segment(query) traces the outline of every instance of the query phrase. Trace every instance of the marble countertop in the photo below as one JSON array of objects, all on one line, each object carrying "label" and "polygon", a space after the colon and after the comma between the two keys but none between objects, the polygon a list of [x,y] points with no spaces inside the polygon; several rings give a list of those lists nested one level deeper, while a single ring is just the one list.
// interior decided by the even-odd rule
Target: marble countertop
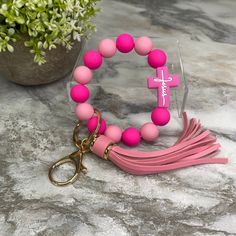
[{"label": "marble countertop", "polygon": [[[0,109],[1,113],[0,134],[0,236],[47,235],[53,236],[128,235],[182,235],[236,235],[236,77],[236,2],[233,0],[219,1],[206,0],[202,1],[176,0],[159,1],[153,0],[144,1],[138,0],[121,1],[103,0],[101,4],[103,10],[96,19],[98,31],[93,37],[94,42],[105,36],[128,32],[134,35],[151,35],[171,39],[179,39],[189,88],[189,94],[186,110],[190,117],[196,117],[217,136],[222,146],[221,156],[229,157],[228,165],[209,165],[193,167],[157,175],[142,177],[130,176],[109,163],[90,155],[85,158],[85,164],[89,171],[78,180],[75,184],[65,188],[54,187],[47,178],[48,167],[52,162],[74,150],[71,140],[71,135],[75,119],[72,114],[66,94],[66,85],[68,78],[49,85],[34,87],[24,87],[16,85],[1,78],[0,95]],[[147,119],[148,112],[145,106],[129,102],[129,93],[114,94],[104,90],[108,98],[104,104],[104,115],[113,121],[128,124],[139,125]],[[168,146],[174,142],[181,131],[182,120],[174,116],[169,126],[161,130],[162,134],[156,146]],[[123,107],[117,106],[117,98],[122,100]],[[102,95],[94,100],[98,105]]]}]

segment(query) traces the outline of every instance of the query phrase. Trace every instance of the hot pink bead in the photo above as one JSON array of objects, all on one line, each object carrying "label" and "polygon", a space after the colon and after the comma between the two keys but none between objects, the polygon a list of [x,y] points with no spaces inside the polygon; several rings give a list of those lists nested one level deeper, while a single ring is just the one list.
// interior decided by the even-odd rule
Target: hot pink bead
[{"label": "hot pink bead", "polygon": [[114,143],[118,143],[121,139],[122,133],[122,131],[120,127],[116,125],[111,125],[107,127],[105,132],[105,136],[109,137]]},{"label": "hot pink bead", "polygon": [[156,140],[159,135],[159,130],[156,125],[151,122],[147,123],[145,123],[141,128],[140,130],[142,138],[146,141],[151,142]]},{"label": "hot pink bead", "polygon": [[[91,118],[88,121],[87,126],[88,130],[90,133],[94,132],[97,126],[98,120],[97,116],[95,116]],[[104,119],[102,119],[101,124],[101,125],[98,132],[99,134],[103,134],[105,132],[106,128],[106,123]]]},{"label": "hot pink bead", "polygon": [[114,41],[110,39],[102,39],[104,40],[100,41],[98,48],[98,50],[103,57],[108,58],[113,57],[115,55],[116,51],[116,45]]},{"label": "hot pink bead", "polygon": [[127,53],[133,50],[134,46],[134,41],[133,37],[129,34],[121,34],[117,37],[116,42],[116,46],[119,51],[123,53]]},{"label": "hot pink bead", "polygon": [[167,58],[166,54],[163,50],[159,49],[156,49],[152,50],[148,55],[148,59],[147,57],[148,63],[149,65],[154,68],[160,67],[165,65]]},{"label": "hot pink bead", "polygon": [[71,88],[70,93],[70,95],[73,101],[74,101],[78,103],[82,103],[88,100],[90,93],[88,89],[85,85],[75,85]]},{"label": "hot pink bead", "polygon": [[135,50],[137,54],[144,56],[148,54],[152,49],[153,44],[151,39],[149,38],[150,37],[145,36],[138,38],[135,42]]},{"label": "hot pink bead", "polygon": [[84,66],[78,66],[74,71],[73,75],[75,80],[79,83],[81,84],[85,84],[89,83],[92,79],[93,75],[91,70],[88,67]]},{"label": "hot pink bead", "polygon": [[124,143],[125,144],[129,146],[137,146],[140,142],[141,139],[140,132],[137,128],[129,127],[131,128],[127,128],[123,131],[122,136],[122,140]]},{"label": "hot pink bead", "polygon": [[161,126],[163,126],[167,124],[169,122],[170,118],[170,114],[167,108],[161,107],[157,107],[152,111],[151,118],[154,124]]},{"label": "hot pink bead", "polygon": [[94,110],[92,106],[93,105],[91,105],[87,103],[80,103],[82,104],[78,104],[75,109],[75,113],[79,120],[81,120],[81,121],[90,119],[93,115],[94,114]]},{"label": "hot pink bead", "polygon": [[84,62],[85,66],[87,66],[89,68],[93,70],[98,69],[102,64],[102,57],[99,52],[98,52],[95,50],[89,50],[91,51],[87,51],[84,56]]}]

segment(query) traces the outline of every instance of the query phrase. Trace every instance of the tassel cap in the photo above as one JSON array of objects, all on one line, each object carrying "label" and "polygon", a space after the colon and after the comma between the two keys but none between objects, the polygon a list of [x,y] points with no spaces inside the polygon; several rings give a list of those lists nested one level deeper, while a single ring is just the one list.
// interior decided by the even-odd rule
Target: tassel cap
[{"label": "tassel cap", "polygon": [[99,135],[101,136],[97,137],[92,147],[91,148],[92,152],[98,156],[104,159],[107,159],[108,153],[111,146],[114,145],[113,141],[111,139],[104,135]]}]

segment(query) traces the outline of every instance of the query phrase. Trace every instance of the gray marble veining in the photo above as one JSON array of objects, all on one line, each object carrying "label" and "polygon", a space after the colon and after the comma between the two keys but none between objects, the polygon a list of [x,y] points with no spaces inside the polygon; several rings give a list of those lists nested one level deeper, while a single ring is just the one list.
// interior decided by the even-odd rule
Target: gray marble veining
[{"label": "gray marble veining", "polygon": [[[0,209],[0,236],[51,235],[95,236],[108,235],[169,235],[236,235],[236,126],[235,122],[236,114],[236,4],[235,0],[217,1],[183,1],[140,0],[118,1],[104,0],[101,4],[103,10],[96,20],[98,30],[91,42],[97,42],[100,38],[125,32],[129,32],[135,35],[149,35],[180,40],[186,75],[190,91],[186,109],[190,117],[198,117],[204,125],[215,133],[222,146],[221,156],[229,156],[229,163],[225,165],[206,165],[145,177],[138,177],[125,174],[109,162],[103,161],[90,154],[86,157],[85,164],[89,171],[72,186],[64,188],[57,188],[51,185],[47,177],[48,167],[52,162],[74,150],[71,140],[71,135],[75,120],[66,93],[66,85],[68,78],[49,85],[37,87],[22,87],[1,79],[0,94]],[[103,109],[104,115],[109,122],[119,123],[124,127],[132,124],[138,126],[147,120],[153,99],[144,104],[141,99],[135,103],[130,101],[130,96],[135,95],[135,91],[127,93],[122,87],[114,89],[104,87],[100,92],[94,93],[93,100],[96,105]],[[165,147],[174,143],[182,128],[182,121],[174,114],[170,126],[161,129],[161,136],[155,147]],[[134,75],[132,69],[118,71],[114,69],[115,65],[111,62],[109,71],[105,71],[104,76],[121,78],[127,73],[127,81]],[[143,143],[141,148],[145,149],[147,144]]]}]

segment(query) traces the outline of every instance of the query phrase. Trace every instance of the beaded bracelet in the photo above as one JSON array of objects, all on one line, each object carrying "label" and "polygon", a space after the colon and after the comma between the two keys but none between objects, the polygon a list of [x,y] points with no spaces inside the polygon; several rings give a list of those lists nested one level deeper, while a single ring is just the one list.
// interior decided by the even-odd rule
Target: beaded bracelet
[{"label": "beaded bracelet", "polygon": [[87,127],[89,132],[92,133],[97,125],[98,120],[96,116],[94,116],[94,110],[92,106],[86,102],[90,96],[90,92],[86,85],[91,81],[93,76],[92,71],[98,69],[102,64],[104,58],[110,58],[114,56],[117,50],[123,53],[129,53],[134,49],[137,54],[143,56],[147,56],[147,61],[149,65],[156,70],[156,76],[149,76],[147,82],[147,87],[150,89],[157,89],[158,106],[152,111],[151,118],[152,122],[145,123],[140,129],[132,127],[126,128],[123,132],[119,126],[115,125],[106,126],[106,121],[102,118],[99,134],[103,134],[112,139],[114,143],[118,143],[121,139],[127,146],[134,146],[138,145],[142,137],[146,141],[153,142],[159,135],[159,130],[156,126],[164,126],[170,121],[170,114],[168,110],[170,98],[170,88],[178,86],[180,82],[179,75],[169,75],[167,66],[165,66],[167,58],[166,53],[160,49],[153,49],[153,44],[150,38],[145,36],[138,38],[135,42],[131,35],[127,34],[121,34],[116,38],[116,43],[110,39],[103,39],[98,46],[98,50],[89,50],[84,55],[84,66],[79,66],[75,69],[73,74],[75,81],[80,84],[75,85],[71,88],[70,95],[74,102],[79,103],[76,107],[75,112],[80,121],[87,120]]},{"label": "beaded bracelet", "polygon": [[[180,78],[176,75],[168,75],[168,69],[165,65],[166,61],[166,56],[165,52],[159,49],[152,49],[152,41],[147,37],[142,37],[137,39],[135,43],[133,37],[127,34],[123,34],[117,37],[116,44],[110,39],[103,39],[99,44],[98,51],[92,50],[85,53],[84,58],[84,66],[77,67],[74,72],[74,78],[79,84],[71,88],[71,97],[75,102],[80,103],[76,107],[76,114],[79,120],[73,132],[73,141],[78,150],[55,162],[49,169],[49,178],[52,183],[57,186],[64,186],[73,183],[86,168],[83,164],[83,158],[85,153],[92,152],[103,159],[112,161],[118,167],[128,173],[136,175],[145,175],[158,173],[201,164],[214,164],[218,163],[224,164],[228,162],[227,158],[214,157],[219,153],[220,145],[216,143],[216,139],[209,130],[205,130],[199,121],[193,117],[189,122],[186,113],[183,113],[184,128],[181,135],[173,146],[163,150],[155,150],[147,152],[125,149],[117,145],[121,138],[126,145],[135,146],[140,142],[141,137],[147,141],[152,141],[159,136],[159,132],[156,125],[162,126],[168,123],[170,116],[168,109],[169,103],[169,88],[178,86]],[[115,55],[117,49],[123,53],[128,53],[134,48],[138,55],[147,55],[148,64],[157,70],[157,77],[148,77],[148,89],[158,88],[158,105],[152,112],[151,118],[154,123],[147,123],[142,126],[140,130],[133,128],[128,128],[122,133],[121,129],[117,126],[113,125],[106,127],[106,123],[102,116],[100,111],[94,108],[86,102],[89,97],[89,91],[86,85],[92,78],[92,70],[98,69],[102,63],[102,58],[109,58]],[[67,163],[72,163],[75,167],[74,175],[65,181],[59,181],[54,179],[53,174],[56,168]],[[79,132],[81,121],[87,121],[87,127],[90,133],[87,137],[81,140],[79,136]]]}]

